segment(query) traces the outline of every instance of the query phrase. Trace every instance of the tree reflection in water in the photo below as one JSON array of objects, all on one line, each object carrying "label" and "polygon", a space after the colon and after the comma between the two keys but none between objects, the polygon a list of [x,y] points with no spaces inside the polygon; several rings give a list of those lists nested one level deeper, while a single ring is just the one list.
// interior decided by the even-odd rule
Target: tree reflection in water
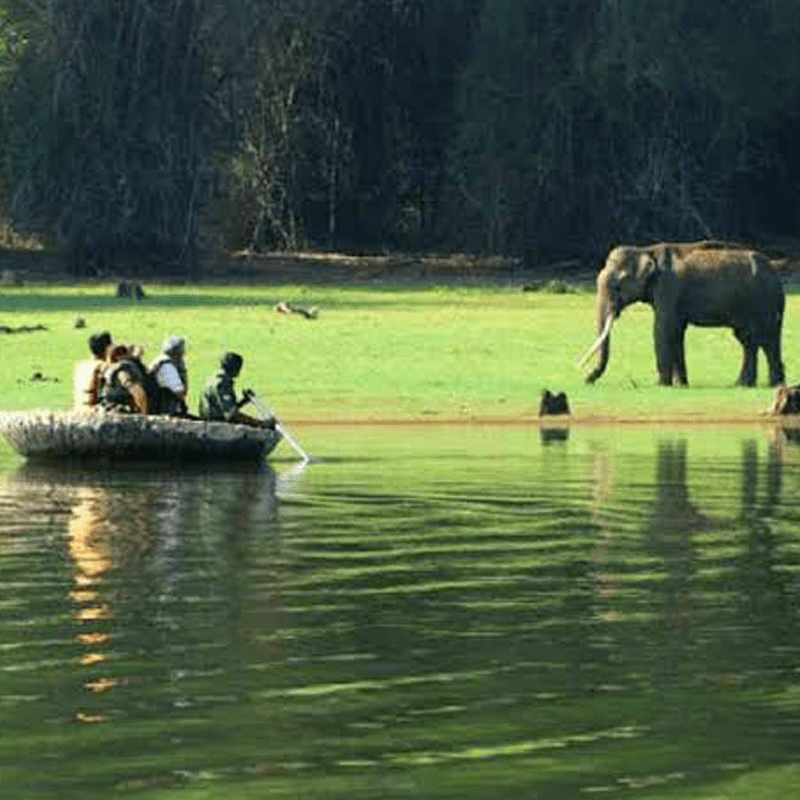
[{"label": "tree reflection in water", "polygon": [[[105,726],[68,726],[54,751],[61,754],[61,780],[44,788],[81,787],[83,798],[106,796],[99,789],[159,787],[165,797],[177,797],[190,781],[207,781],[207,795],[259,796],[276,788],[286,797],[399,798],[409,793],[474,799],[524,797],[557,798],[664,787],[672,798],[694,798],[708,784],[794,765],[800,712],[796,698],[800,643],[796,546],[798,449],[791,441],[685,435],[668,431],[622,437],[577,426],[564,439],[529,430],[509,454],[504,429],[477,431],[490,445],[477,459],[468,438],[447,442],[448,453],[413,450],[414,430],[398,433],[398,454],[381,438],[379,457],[333,461],[301,475],[281,475],[281,514],[276,513],[275,474],[16,474],[0,491],[0,547],[10,540],[20,558],[0,561],[0,577],[18,580],[25,570],[59,577],[0,608],[0,630],[19,671],[0,672],[2,735],[24,762],[24,744],[47,732],[47,724],[19,725],[21,718],[106,720]],[[63,660],[41,668],[17,643],[21,630],[49,646],[46,604],[59,608]],[[90,759],[98,791],[80,777],[80,765]],[[40,538],[12,527],[11,506]]]}]

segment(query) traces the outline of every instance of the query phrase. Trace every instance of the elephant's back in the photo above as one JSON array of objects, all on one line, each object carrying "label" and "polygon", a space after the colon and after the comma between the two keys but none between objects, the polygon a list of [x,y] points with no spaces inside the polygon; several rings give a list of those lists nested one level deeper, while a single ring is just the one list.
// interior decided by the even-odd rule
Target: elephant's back
[{"label": "elephant's back", "polygon": [[755,313],[760,315],[762,311],[783,311],[784,295],[780,278],[767,258],[761,252],[750,250],[709,250],[694,252],[684,259],[676,271],[680,276],[681,296],[681,306],[692,324],[703,326],[734,325]]},{"label": "elephant's back", "polygon": [[766,284],[780,284],[779,277],[770,260],[761,252],[755,250],[735,249],[709,249],[707,250],[695,250],[680,259],[673,268],[676,273],[683,275],[686,280],[693,279],[719,281],[752,286],[753,282],[760,282]]}]

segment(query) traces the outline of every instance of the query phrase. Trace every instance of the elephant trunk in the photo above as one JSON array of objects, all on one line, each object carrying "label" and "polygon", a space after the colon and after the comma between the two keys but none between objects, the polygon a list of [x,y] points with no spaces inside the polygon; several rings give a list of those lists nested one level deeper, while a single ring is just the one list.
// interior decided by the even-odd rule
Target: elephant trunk
[{"label": "elephant trunk", "polygon": [[596,325],[597,339],[581,361],[581,365],[598,350],[600,351],[598,363],[586,379],[588,383],[593,383],[603,375],[608,364],[610,352],[610,335],[617,312],[608,297],[602,293],[598,295]]}]

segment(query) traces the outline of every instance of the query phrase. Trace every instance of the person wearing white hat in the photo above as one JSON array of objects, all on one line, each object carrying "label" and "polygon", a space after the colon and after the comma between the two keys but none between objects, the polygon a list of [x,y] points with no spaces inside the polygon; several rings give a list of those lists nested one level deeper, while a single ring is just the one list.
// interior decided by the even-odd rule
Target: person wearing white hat
[{"label": "person wearing white hat", "polygon": [[168,336],[163,343],[161,355],[149,366],[149,373],[158,385],[157,399],[150,413],[165,414],[172,416],[186,416],[187,410],[188,375],[184,360],[185,356],[186,343],[184,338],[179,336]]}]

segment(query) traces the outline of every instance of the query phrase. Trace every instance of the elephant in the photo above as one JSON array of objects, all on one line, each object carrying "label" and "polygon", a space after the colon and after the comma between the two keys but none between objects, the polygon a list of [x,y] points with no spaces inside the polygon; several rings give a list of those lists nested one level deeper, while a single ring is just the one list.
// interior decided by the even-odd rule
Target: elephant
[{"label": "elephant", "polygon": [[622,246],[613,248],[597,278],[596,313],[597,339],[581,361],[581,366],[599,349],[600,355],[597,365],[585,379],[592,384],[604,373],[609,360],[611,327],[623,309],[634,302],[648,302],[654,309],[654,340],[659,383],[688,385],[684,348],[686,325],[730,327],[743,349],[743,361],[737,384],[745,386],[756,385],[758,348],[763,348],[768,361],[770,386],[784,384],[784,368],[781,356],[781,337],[785,298],[781,281],[768,259],[760,252],[724,242],[701,241],[690,243],[660,243],[644,247]]}]

